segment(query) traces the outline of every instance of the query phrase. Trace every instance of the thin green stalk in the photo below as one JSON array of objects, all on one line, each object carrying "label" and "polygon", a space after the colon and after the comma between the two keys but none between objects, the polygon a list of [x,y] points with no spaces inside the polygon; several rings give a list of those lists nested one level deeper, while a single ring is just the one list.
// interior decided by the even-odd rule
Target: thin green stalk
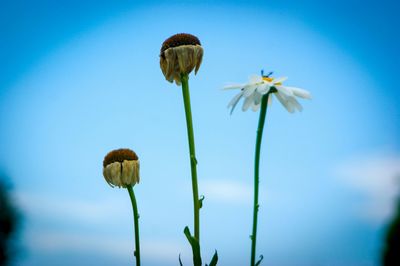
[{"label": "thin green stalk", "polygon": [[132,205],[134,217],[134,221],[135,241],[135,249],[134,254],[136,258],[136,266],[140,266],[140,251],[139,232],[139,217],[137,205],[135,196],[132,186],[127,186],[127,189],[129,193]]},{"label": "thin green stalk", "polygon": [[260,154],[262,137],[267,108],[269,93],[268,93],[262,97],[260,114],[259,119],[257,133],[255,151],[254,177],[254,195],[253,218],[253,225],[251,239],[251,261],[250,265],[253,266],[257,263],[255,262],[256,248],[257,226],[258,213],[259,205],[258,201],[259,187],[259,174]]},{"label": "thin green stalk", "polygon": [[197,171],[196,167],[197,165],[197,161],[195,155],[195,148],[193,128],[191,109],[189,87],[188,81],[189,79],[188,74],[181,74],[182,89],[184,105],[186,118],[187,130],[189,147],[190,157],[191,170],[192,182],[193,198],[194,210],[194,236],[200,244],[200,218],[199,216],[200,204],[198,192]]}]

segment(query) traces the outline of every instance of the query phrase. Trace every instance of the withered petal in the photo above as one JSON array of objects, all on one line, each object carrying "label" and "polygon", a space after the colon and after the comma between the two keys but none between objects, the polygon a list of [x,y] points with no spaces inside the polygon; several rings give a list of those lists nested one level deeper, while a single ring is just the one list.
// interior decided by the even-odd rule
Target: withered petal
[{"label": "withered petal", "polygon": [[195,73],[196,75],[198,71],[202,62],[203,54],[203,48],[200,46],[196,46],[195,50],[195,54],[194,57],[196,61],[195,66]]}]

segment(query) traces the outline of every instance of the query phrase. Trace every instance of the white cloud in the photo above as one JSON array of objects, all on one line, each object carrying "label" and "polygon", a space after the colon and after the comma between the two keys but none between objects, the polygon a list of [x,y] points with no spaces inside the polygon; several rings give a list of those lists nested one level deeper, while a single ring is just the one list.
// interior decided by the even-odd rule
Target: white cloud
[{"label": "white cloud", "polygon": [[400,155],[386,154],[375,154],[377,155],[363,156],[355,158],[344,163],[337,168],[335,173],[347,185],[361,192],[365,196],[365,200],[360,207],[359,211],[362,216],[372,222],[379,223],[386,221],[393,213],[397,197],[400,191]]},{"label": "white cloud", "polygon": [[118,196],[93,200],[89,200],[74,198],[64,198],[56,196],[34,194],[32,193],[24,193],[20,192],[16,194],[16,198],[20,207],[22,208],[24,212],[31,216],[35,216],[39,215],[42,217],[47,217],[67,219],[76,222],[91,224],[110,220],[106,218],[111,216],[116,217],[123,217],[128,215],[120,205],[127,204],[122,198]]},{"label": "white cloud", "polygon": [[59,232],[42,231],[29,234],[26,241],[29,248],[33,251],[55,252],[60,251],[85,251],[100,252],[114,256],[122,256],[131,253],[132,243],[127,239],[108,238],[99,236],[93,236],[82,234],[70,234]]},{"label": "white cloud", "polygon": [[[31,251],[38,251],[51,253],[60,251],[79,252],[85,251],[89,252],[105,254],[117,258],[133,256],[134,244],[134,239],[129,237],[125,238],[119,238],[112,236],[93,235],[78,233],[80,234],[69,234],[61,232],[42,231],[27,235],[27,244]],[[147,239],[145,238],[140,240],[141,248],[141,255],[144,260],[171,262],[177,262],[178,254],[183,251],[187,251],[187,247],[175,239]]]},{"label": "white cloud", "polygon": [[200,185],[202,194],[204,194],[207,200],[228,204],[251,204],[252,196],[252,188],[248,184],[232,180],[220,179],[209,179],[200,181]]},{"label": "white cloud", "polygon": [[[79,225],[85,224],[87,225],[100,224],[106,233],[110,222],[113,226],[121,226],[114,221],[124,220],[126,216],[130,216],[127,220],[131,221],[132,217],[131,211],[125,211],[130,208],[130,203],[126,201],[124,196],[120,196],[116,195],[112,198],[103,198],[99,200],[76,199],[55,197],[48,195],[29,194],[20,192],[15,195],[19,205],[27,215],[36,220],[41,219],[68,220],[73,223]],[[97,234],[90,230],[71,231],[65,232],[61,230],[50,230],[46,228],[37,228],[33,229],[28,227],[24,235],[25,240],[30,251],[34,252],[38,251],[50,253],[63,252],[67,251],[72,252],[88,252],[105,254],[109,256],[117,258],[133,256],[134,242],[133,235],[122,236]],[[182,258],[186,258],[185,255],[190,253],[187,243],[181,243],[178,239],[143,237],[141,236],[140,242],[141,246],[141,255],[144,260],[166,262],[170,265],[175,264],[178,259],[178,255],[182,253]],[[110,221],[109,216],[114,217]]]}]

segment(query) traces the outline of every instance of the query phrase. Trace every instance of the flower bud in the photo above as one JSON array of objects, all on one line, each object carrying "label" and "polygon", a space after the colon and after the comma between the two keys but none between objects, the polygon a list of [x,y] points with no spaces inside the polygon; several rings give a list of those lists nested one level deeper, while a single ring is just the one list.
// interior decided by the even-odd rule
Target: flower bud
[{"label": "flower bud", "polygon": [[111,186],[125,187],[139,183],[140,178],[139,173],[139,162],[138,157],[135,152],[129,149],[120,149],[109,152],[105,157],[103,163],[103,175],[107,183]]},{"label": "flower bud", "polygon": [[196,75],[201,64],[203,55],[203,49],[201,46],[199,39],[195,36],[190,34],[181,33],[172,36],[165,40],[161,47],[160,58],[160,67],[166,79],[171,82],[175,81],[177,85],[181,85],[181,74],[189,74],[194,68]]}]

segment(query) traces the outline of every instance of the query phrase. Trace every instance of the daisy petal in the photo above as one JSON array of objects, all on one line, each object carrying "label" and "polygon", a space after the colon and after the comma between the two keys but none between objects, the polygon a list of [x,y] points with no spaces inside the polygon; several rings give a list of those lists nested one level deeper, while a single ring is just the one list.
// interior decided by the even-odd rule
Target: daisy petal
[{"label": "daisy petal", "polygon": [[249,83],[251,84],[255,83],[259,83],[262,82],[262,77],[257,75],[251,75],[249,78]]},{"label": "daisy petal", "polygon": [[270,86],[268,84],[264,83],[262,84],[261,84],[258,86],[256,91],[262,94],[266,94],[270,89]]},{"label": "daisy petal", "polygon": [[262,95],[260,93],[256,92],[254,92],[254,102],[256,105],[260,104],[262,99]]},{"label": "daisy petal", "polygon": [[253,101],[254,95],[250,95],[252,96],[247,97],[244,102],[242,107],[242,111],[247,111],[248,109],[254,101],[254,99]]},{"label": "daisy petal", "polygon": [[301,112],[303,109],[303,108],[299,102],[298,102],[296,98],[292,97],[289,97],[288,100],[291,105],[299,111]]},{"label": "daisy petal", "polygon": [[311,95],[310,92],[307,91],[303,89],[294,87],[285,87],[291,90],[295,96],[306,99],[311,99]]},{"label": "daisy petal", "polygon": [[261,104],[256,104],[254,101],[252,105],[253,106],[251,106],[253,111],[255,112],[259,110]]},{"label": "daisy petal", "polygon": [[244,84],[231,84],[233,85],[228,85],[222,88],[225,90],[236,89],[241,89],[246,85]]},{"label": "daisy petal", "polygon": [[287,99],[287,96],[283,94],[278,91],[278,92],[274,94],[281,103],[286,109],[288,112],[292,113],[294,112],[294,108],[293,107],[289,102]]},{"label": "daisy petal", "polygon": [[257,88],[257,85],[256,84],[252,84],[250,85],[246,85],[244,88],[244,95],[245,97],[249,97]]},{"label": "daisy petal", "polygon": [[269,106],[272,105],[273,99],[272,95],[269,95],[268,98],[268,103],[267,103]]},{"label": "daisy petal", "polygon": [[242,97],[243,96],[243,92],[238,93],[230,102],[229,101],[228,108],[232,107],[231,110],[230,114],[232,114],[236,106]]},{"label": "daisy petal", "polygon": [[234,106],[239,101],[243,94],[243,92],[239,92],[241,93],[236,94],[229,103],[227,107],[229,108],[230,107]]},{"label": "daisy petal", "polygon": [[277,78],[272,81],[274,83],[272,84],[281,83],[284,81],[288,79],[288,77],[281,77]]},{"label": "daisy petal", "polygon": [[286,95],[287,96],[292,97],[294,96],[293,92],[289,89],[287,88],[289,87],[281,86],[275,86],[276,89],[280,92]]}]

